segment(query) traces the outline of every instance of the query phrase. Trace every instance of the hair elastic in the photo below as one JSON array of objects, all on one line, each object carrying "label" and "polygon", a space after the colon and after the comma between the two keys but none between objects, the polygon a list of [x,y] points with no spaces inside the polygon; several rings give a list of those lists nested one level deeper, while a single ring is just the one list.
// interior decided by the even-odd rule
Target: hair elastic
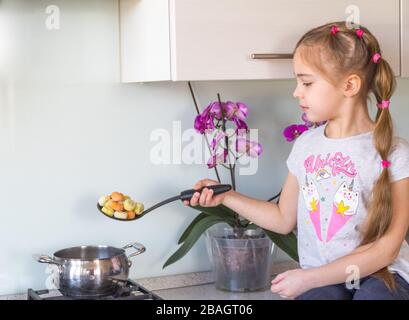
[{"label": "hair elastic", "polygon": [[334,25],[331,27],[331,33],[332,35],[336,35],[339,31],[339,30],[338,26]]},{"label": "hair elastic", "polygon": [[380,104],[379,102],[377,105],[377,107],[381,109],[385,109],[389,108],[390,104],[390,100],[382,100]]},{"label": "hair elastic", "polygon": [[358,28],[360,29],[356,29],[356,33],[357,37],[361,39],[363,37],[364,31],[365,30]]},{"label": "hair elastic", "polygon": [[377,51],[373,56],[372,58],[373,62],[377,64],[381,60],[381,56]]},{"label": "hair elastic", "polygon": [[382,160],[381,164],[382,162],[382,167],[385,168],[386,168],[390,167],[391,163],[390,161],[386,160]]}]

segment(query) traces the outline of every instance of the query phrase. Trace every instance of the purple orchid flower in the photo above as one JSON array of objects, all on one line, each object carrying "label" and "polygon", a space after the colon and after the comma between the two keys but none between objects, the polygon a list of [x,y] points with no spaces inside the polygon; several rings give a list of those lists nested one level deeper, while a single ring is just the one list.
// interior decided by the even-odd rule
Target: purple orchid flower
[{"label": "purple orchid flower", "polygon": [[236,151],[240,153],[245,153],[251,157],[256,157],[260,156],[263,151],[262,146],[261,144],[254,141],[252,141],[239,137],[236,140]]},{"label": "purple orchid flower", "polygon": [[248,131],[248,127],[244,120],[247,116],[248,112],[248,106],[241,102],[236,102],[228,101],[225,103],[220,103],[216,101],[211,103],[206,107],[202,113],[196,116],[194,123],[194,127],[197,132],[201,134],[205,133],[207,129],[215,130],[214,120],[221,120],[224,114],[225,119],[232,121],[236,124],[236,135],[240,129],[245,129],[246,133]]},{"label": "purple orchid flower", "polygon": [[223,107],[224,112],[227,119],[230,120],[234,121],[234,119],[238,119],[242,121],[244,121],[247,116],[248,112],[248,108],[247,105],[241,102],[237,102],[235,103],[231,101],[227,101]]},{"label": "purple orchid flower", "polygon": [[214,127],[214,126],[213,122],[210,123],[206,121],[207,120],[203,118],[201,114],[200,114],[196,116],[194,123],[194,127],[197,132],[201,134],[206,133],[204,132],[208,129],[213,129]]},{"label": "purple orchid flower", "polygon": [[304,132],[308,130],[308,126],[304,125],[303,125],[294,124],[289,126],[284,129],[283,134],[287,141],[290,142],[297,138],[299,136]]},{"label": "purple orchid flower", "polygon": [[[221,163],[225,163],[228,156],[229,150],[224,148],[222,153],[216,153],[220,140],[228,136],[227,132],[221,131],[217,121],[215,126],[215,120],[228,120],[234,122],[236,126],[235,132],[236,136],[242,136],[249,131],[248,125],[246,124],[245,120],[248,114],[248,109],[247,105],[241,102],[235,102],[229,101],[220,103],[216,101],[209,104],[202,113],[196,116],[194,123],[194,128],[199,134],[210,133],[216,129],[219,131],[214,135],[210,145],[212,153],[212,155],[207,163],[208,168],[212,168]],[[236,140],[236,150],[240,150],[248,155],[252,157],[257,157],[263,152],[261,144],[249,140],[243,139]]]},{"label": "purple orchid flower", "polygon": [[248,125],[242,120],[236,118],[232,121],[234,121],[236,125],[236,131],[235,131],[237,135],[242,135],[247,132],[248,132]]},{"label": "purple orchid flower", "polygon": [[223,153],[215,154],[211,156],[207,163],[207,165],[209,169],[212,168],[221,163],[225,163],[228,154],[228,150],[224,148],[223,149]]},{"label": "purple orchid flower", "polygon": [[216,147],[221,139],[227,135],[223,131],[219,131],[212,140],[211,145],[212,150],[215,150],[216,148]]},{"label": "purple orchid flower", "polygon": [[201,134],[202,134],[208,129],[213,129],[215,128],[214,123],[214,119],[220,120],[222,117],[221,107],[219,102],[211,102],[205,109],[201,114],[197,115],[195,119],[194,126],[195,130]]},{"label": "purple orchid flower", "polygon": [[248,109],[247,105],[241,102],[237,102],[235,103],[231,101],[227,101],[224,107],[225,117],[226,115],[227,120],[233,121],[236,125],[236,134],[241,134],[244,132],[248,132],[248,126],[244,120],[245,120],[248,114]]},{"label": "purple orchid flower", "polygon": [[[205,114],[209,113],[210,114],[218,120],[220,120],[222,117],[222,107],[221,107],[219,102],[212,102],[206,107],[203,113]],[[222,103],[223,109],[224,107],[224,103]]]}]

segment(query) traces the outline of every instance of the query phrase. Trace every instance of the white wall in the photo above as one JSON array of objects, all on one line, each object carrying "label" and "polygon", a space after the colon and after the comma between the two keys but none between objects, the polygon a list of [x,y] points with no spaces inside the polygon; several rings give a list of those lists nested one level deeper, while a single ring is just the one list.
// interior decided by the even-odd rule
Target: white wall
[{"label": "white wall", "polygon": [[[95,208],[96,199],[101,195],[116,190],[128,193],[148,206],[189,188],[199,179],[207,177],[215,178],[214,171],[206,169],[206,165],[153,165],[150,160],[150,150],[156,144],[149,139],[152,131],[158,128],[172,130],[172,121],[182,121],[182,130],[192,128],[195,111],[186,83],[119,84],[118,19],[117,0],[34,1],[2,0],[0,6],[0,183],[1,205],[0,240],[0,294],[23,292],[30,287],[37,289],[45,288],[45,266],[34,261],[32,257],[34,253],[52,254],[56,250],[76,245],[95,244],[106,244],[120,247],[131,241],[141,241],[147,248],[146,253],[135,258],[130,277],[135,278],[208,270],[210,266],[202,239],[184,259],[162,271],[162,265],[177,248],[178,237],[197,212],[175,202],[153,212],[142,220],[128,223],[115,222],[100,215]],[[284,127],[299,120],[300,113],[297,102],[291,95],[296,81],[224,81],[194,83],[201,109],[215,99],[217,91],[221,93],[223,98],[247,103],[251,107],[248,122],[250,127],[259,129],[259,141],[263,144],[264,152],[259,162],[259,169],[255,175],[238,177],[238,191],[260,199],[267,199],[279,191],[287,172],[285,163],[291,144],[284,141],[281,134]],[[405,79],[398,82],[398,91],[394,97],[391,110],[396,120],[398,134],[409,139],[409,129],[405,121],[408,117],[409,80]],[[47,31],[45,8],[52,3],[60,8],[61,20],[60,30]],[[275,260],[287,259],[284,254],[279,254]]]}]

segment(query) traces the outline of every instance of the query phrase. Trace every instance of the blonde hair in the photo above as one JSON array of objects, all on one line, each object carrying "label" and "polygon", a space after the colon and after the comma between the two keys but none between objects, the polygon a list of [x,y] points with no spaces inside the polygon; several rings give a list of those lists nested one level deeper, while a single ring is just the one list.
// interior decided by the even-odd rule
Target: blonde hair
[{"label": "blonde hair", "polygon": [[[372,92],[378,104],[390,99],[396,87],[396,81],[392,70],[388,62],[383,57],[376,63],[372,60],[375,53],[382,54],[378,41],[368,29],[362,26],[353,25],[353,27],[348,27],[346,21],[337,21],[314,28],[303,35],[296,45],[293,54],[298,50],[302,60],[320,72],[324,78],[335,86],[346,76],[350,74],[356,74],[361,78],[362,86],[358,96],[359,100],[365,105]],[[384,167],[372,190],[366,220],[361,231],[361,246],[375,241],[384,235],[391,222],[392,214],[392,201],[389,169]],[[375,121],[376,122],[373,134],[373,143],[382,160],[387,160],[392,146],[393,132],[393,125],[391,116],[388,108],[378,108]],[[396,288],[394,278],[385,266],[373,274],[384,281],[389,290]],[[357,27],[364,31],[361,38],[357,36],[356,31]],[[332,33],[334,25],[339,29]]]}]

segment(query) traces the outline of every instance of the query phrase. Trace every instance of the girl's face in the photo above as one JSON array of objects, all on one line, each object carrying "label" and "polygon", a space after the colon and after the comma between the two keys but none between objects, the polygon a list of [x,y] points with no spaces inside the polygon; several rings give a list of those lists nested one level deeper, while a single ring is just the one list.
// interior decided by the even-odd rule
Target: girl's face
[{"label": "girl's face", "polygon": [[293,94],[294,97],[299,99],[300,107],[305,107],[307,108],[301,110],[306,113],[308,120],[315,122],[320,122],[332,119],[337,116],[340,111],[345,98],[341,89],[334,86],[319,74],[303,62],[297,50],[294,56],[293,61],[294,73],[297,81],[297,85]]}]

